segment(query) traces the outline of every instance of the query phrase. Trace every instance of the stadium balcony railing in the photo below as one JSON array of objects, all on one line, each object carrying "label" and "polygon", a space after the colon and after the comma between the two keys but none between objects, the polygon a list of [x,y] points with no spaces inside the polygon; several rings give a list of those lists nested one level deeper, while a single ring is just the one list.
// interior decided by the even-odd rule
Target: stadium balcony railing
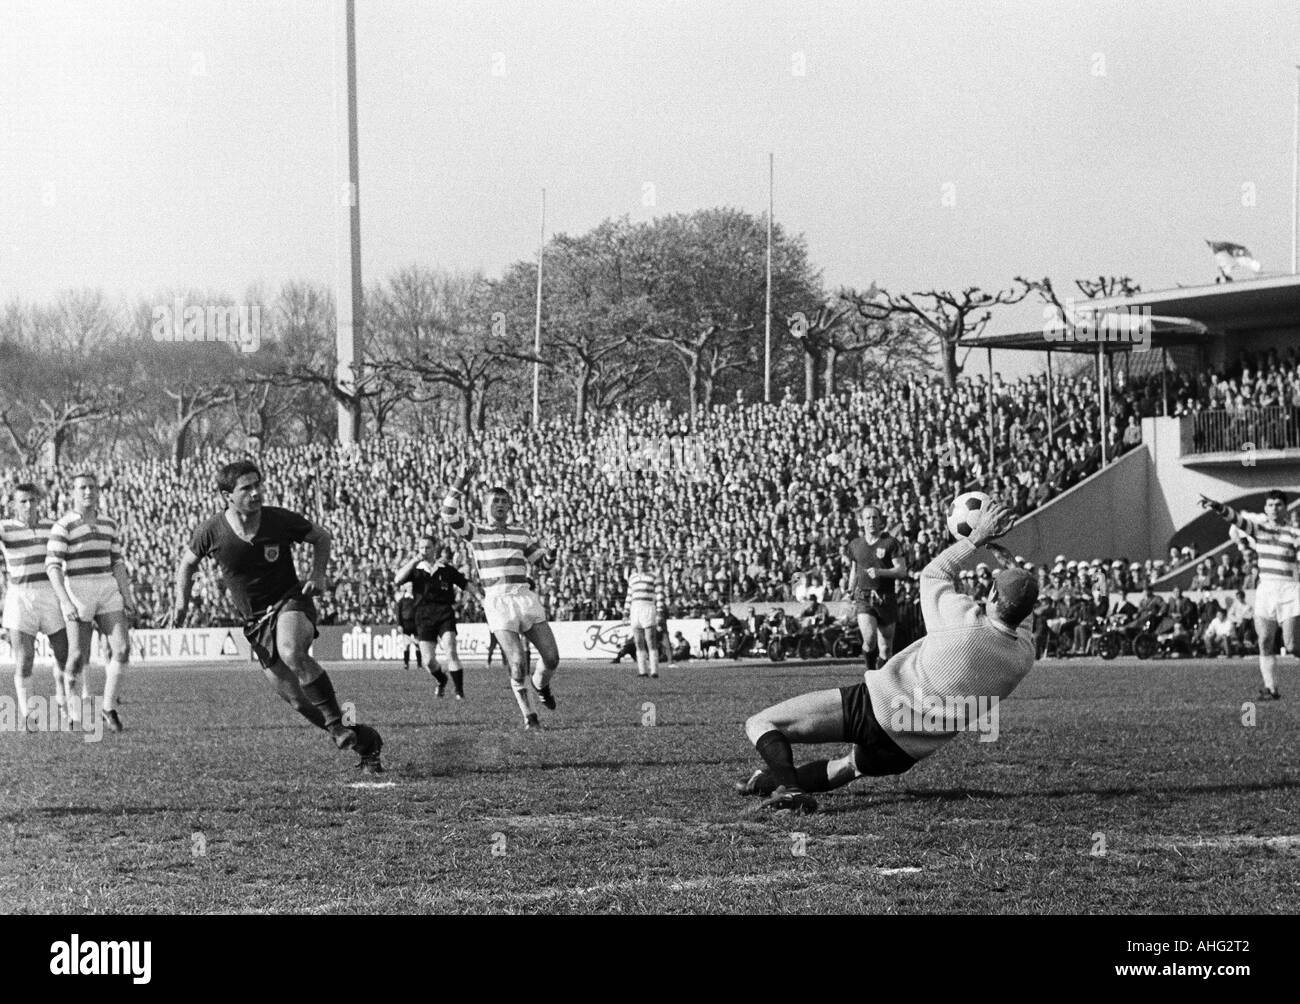
[{"label": "stadium balcony railing", "polygon": [[1215,409],[1202,411],[1192,416],[1192,440],[1190,454],[1230,453],[1238,454],[1245,450],[1269,450],[1300,449],[1300,408],[1274,406],[1270,407],[1249,407],[1241,409]]}]

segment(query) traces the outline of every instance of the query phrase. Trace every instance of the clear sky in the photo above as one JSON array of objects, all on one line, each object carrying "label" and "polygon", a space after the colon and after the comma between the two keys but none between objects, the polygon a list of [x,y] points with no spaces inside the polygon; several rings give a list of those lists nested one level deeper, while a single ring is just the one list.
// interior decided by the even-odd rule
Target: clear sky
[{"label": "clear sky", "polygon": [[[548,189],[548,231],[582,232],[610,215],[637,218],[719,205],[766,210],[768,151],[776,155],[776,219],[803,235],[830,285],[879,283],[898,289],[1004,284],[1016,273],[1055,278],[1126,272],[1148,288],[1213,280],[1206,238],[1247,244],[1267,271],[1289,271],[1295,63],[1300,62],[1300,5],[1293,0],[1250,2],[801,2],[546,2],[357,0],[363,270],[367,283],[411,262],[496,272],[536,253],[540,188]],[[257,281],[272,289],[288,278],[333,281],[341,171],[336,162],[335,0],[130,0],[95,2],[0,0],[0,299],[43,299],[66,287],[90,287],[129,297],[176,287],[240,293]]]}]

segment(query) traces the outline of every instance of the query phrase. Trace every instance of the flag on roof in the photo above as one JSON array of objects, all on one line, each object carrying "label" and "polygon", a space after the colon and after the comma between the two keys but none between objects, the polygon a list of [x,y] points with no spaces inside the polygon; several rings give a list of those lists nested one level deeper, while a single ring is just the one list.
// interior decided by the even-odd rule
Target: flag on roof
[{"label": "flag on roof", "polygon": [[1206,241],[1215,257],[1216,264],[1224,278],[1231,280],[1230,270],[1234,268],[1244,268],[1256,273],[1260,271],[1260,264],[1245,246],[1230,242],[1224,242]]}]

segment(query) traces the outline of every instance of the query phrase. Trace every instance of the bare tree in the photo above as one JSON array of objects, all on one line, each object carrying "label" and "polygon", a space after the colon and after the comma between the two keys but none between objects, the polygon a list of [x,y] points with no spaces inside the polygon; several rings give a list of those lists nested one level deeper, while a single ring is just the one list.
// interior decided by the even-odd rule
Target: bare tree
[{"label": "bare tree", "polygon": [[371,361],[373,370],[399,381],[414,379],[426,386],[447,386],[457,393],[461,428],[466,432],[486,425],[486,405],[491,389],[503,380],[507,369],[523,361],[540,361],[525,344],[521,335],[493,318],[485,277],[480,273],[447,273],[411,266],[394,274],[387,286],[376,291],[373,315],[376,329],[383,332],[384,355]]},{"label": "bare tree", "polygon": [[967,336],[978,337],[991,318],[993,307],[1020,303],[1030,292],[1028,285],[1018,279],[1014,281],[1019,288],[987,292],[973,286],[959,291],[932,290],[900,295],[882,291],[876,299],[890,313],[914,318],[928,329],[937,339],[943,365],[942,370],[946,387],[955,388],[961,367],[957,357],[958,342]]}]

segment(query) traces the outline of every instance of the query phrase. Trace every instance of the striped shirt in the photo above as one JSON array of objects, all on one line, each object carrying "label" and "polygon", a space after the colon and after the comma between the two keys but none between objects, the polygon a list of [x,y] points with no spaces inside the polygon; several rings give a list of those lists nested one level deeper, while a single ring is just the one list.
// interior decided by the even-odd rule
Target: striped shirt
[{"label": "striped shirt", "polygon": [[1229,521],[1254,539],[1257,554],[1260,580],[1295,582],[1297,576],[1297,549],[1300,544],[1300,532],[1291,527],[1267,522],[1265,517],[1259,515],[1231,512]]},{"label": "striped shirt", "polygon": [[999,701],[1009,695],[1033,666],[1036,652],[1028,617],[1017,630],[993,623],[986,615],[983,604],[955,589],[960,563],[975,553],[977,547],[964,538],[946,549],[924,568],[920,577],[922,612],[928,634],[891,658],[881,669],[864,674],[874,714],[879,724],[902,750],[918,760],[930,755],[964,728],[973,727],[968,706],[996,697]]},{"label": "striped shirt", "polygon": [[633,571],[629,576],[627,582],[627,603],[629,610],[633,602],[652,602],[658,611],[663,611],[665,604],[665,591],[661,580],[651,573]]},{"label": "striped shirt", "polygon": [[528,584],[530,564],[546,569],[553,564],[545,549],[521,527],[508,525],[504,527],[478,527],[461,513],[459,493],[452,492],[442,501],[441,520],[457,535],[469,542],[478,570],[480,583],[485,593],[489,595],[511,585]]},{"label": "striped shirt", "polygon": [[51,530],[45,560],[45,568],[62,567],[65,575],[71,578],[100,574],[110,574],[114,566],[123,561],[116,521],[99,514],[89,521],[73,511],[55,522]]},{"label": "striped shirt", "polygon": [[0,551],[3,551],[6,569],[10,582],[15,585],[49,583],[45,568],[47,547],[54,521],[42,518],[35,528],[29,528],[26,523],[15,519],[2,519],[0,523]]}]

